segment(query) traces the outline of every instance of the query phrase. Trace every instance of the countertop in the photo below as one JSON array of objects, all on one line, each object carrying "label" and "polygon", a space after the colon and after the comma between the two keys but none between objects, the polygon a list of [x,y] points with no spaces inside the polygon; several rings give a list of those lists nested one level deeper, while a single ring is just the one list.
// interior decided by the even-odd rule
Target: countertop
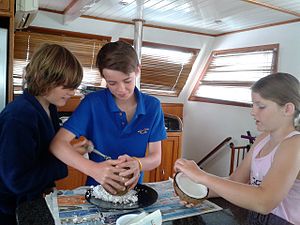
[{"label": "countertop", "polygon": [[[176,220],[172,221],[163,222],[163,225],[222,225],[257,225],[261,224],[268,225],[274,225],[278,224],[282,225],[286,225],[291,224],[283,220],[278,217],[273,215],[266,217],[262,215],[259,216],[255,215],[247,210],[243,209],[232,204],[221,198],[215,198],[210,200],[223,208],[223,210],[219,211],[191,217]],[[44,199],[37,199],[37,200],[29,202],[24,203],[18,207],[17,211],[18,225],[55,225],[54,221]]]}]

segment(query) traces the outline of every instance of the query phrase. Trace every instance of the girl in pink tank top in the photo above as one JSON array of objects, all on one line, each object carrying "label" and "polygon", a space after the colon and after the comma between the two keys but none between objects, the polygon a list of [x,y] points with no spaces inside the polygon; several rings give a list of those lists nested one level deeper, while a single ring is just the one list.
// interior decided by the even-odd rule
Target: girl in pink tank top
[{"label": "girl in pink tank top", "polygon": [[[262,157],[257,157],[260,152],[265,145],[270,141],[270,135],[268,135],[255,146],[253,151],[250,178],[250,184],[257,186],[261,183],[272,165],[274,157],[278,148],[280,144],[279,144],[268,154]],[[283,200],[276,208],[272,210],[272,213],[288,221],[292,222],[296,224],[300,224],[300,180],[296,179],[293,185],[289,191],[287,196]],[[300,132],[296,131],[293,131],[285,137],[285,139],[289,138],[295,135],[299,135]]]},{"label": "girl in pink tank top", "polygon": [[[251,113],[256,123],[257,130],[261,132],[240,166],[231,174],[229,178],[223,178],[207,173],[199,168],[195,162],[191,160],[181,159],[177,160],[174,167],[175,171],[180,171],[184,173],[194,181],[206,185],[210,190],[209,197],[222,197],[234,204],[260,214],[269,215],[275,215],[290,223],[300,225],[300,131],[300,85],[298,79],[291,75],[286,73],[275,73],[262,78],[255,83],[252,87],[252,99],[253,105]],[[269,224],[267,222],[258,224]]]}]

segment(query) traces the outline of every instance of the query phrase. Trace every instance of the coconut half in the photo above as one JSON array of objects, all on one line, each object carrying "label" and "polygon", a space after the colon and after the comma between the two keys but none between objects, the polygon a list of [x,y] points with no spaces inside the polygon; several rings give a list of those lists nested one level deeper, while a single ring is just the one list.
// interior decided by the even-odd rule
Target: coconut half
[{"label": "coconut half", "polygon": [[208,195],[208,188],[204,185],[196,183],[186,176],[186,175],[181,172],[180,172],[175,175],[173,183],[174,189],[176,194],[179,196],[180,200],[196,205],[200,203],[204,200],[205,200]]}]

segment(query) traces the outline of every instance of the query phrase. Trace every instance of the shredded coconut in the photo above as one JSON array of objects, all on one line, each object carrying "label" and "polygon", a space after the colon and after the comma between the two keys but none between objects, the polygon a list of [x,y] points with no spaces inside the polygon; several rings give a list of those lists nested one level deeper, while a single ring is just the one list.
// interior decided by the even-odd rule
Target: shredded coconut
[{"label": "shredded coconut", "polygon": [[94,187],[92,185],[93,190],[92,195],[96,198],[100,199],[104,201],[115,203],[124,204],[135,203],[138,201],[137,192],[138,191],[132,190],[128,191],[127,193],[121,196],[112,195],[105,190],[101,185],[98,185]]}]

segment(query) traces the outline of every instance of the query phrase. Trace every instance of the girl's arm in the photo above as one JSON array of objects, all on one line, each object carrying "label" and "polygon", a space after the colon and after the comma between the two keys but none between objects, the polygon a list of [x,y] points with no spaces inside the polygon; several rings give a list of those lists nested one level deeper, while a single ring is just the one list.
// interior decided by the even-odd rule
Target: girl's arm
[{"label": "girl's arm", "polygon": [[[246,155],[245,157],[240,164],[234,171],[230,176],[222,178],[225,179],[245,184],[249,184],[250,178],[251,162],[252,158],[253,150],[257,144],[258,143],[268,134],[264,134],[262,135],[261,135],[256,138],[256,142],[252,145],[249,151]],[[210,198],[215,197],[220,197],[218,193],[216,193],[212,188],[211,190],[210,188],[208,197]],[[195,166],[194,172],[198,170],[198,167]],[[191,179],[197,179],[194,177],[198,175],[193,175],[195,176]],[[191,173],[189,172],[185,172],[189,174]]]},{"label": "girl's arm", "polygon": [[279,147],[276,154],[271,168],[264,178],[260,186],[257,187],[227,179],[221,178],[211,174],[209,174],[201,170],[191,170],[192,166],[192,162],[183,160],[176,163],[177,170],[181,170],[188,175],[193,171],[191,178],[197,182],[206,185],[208,188],[227,200],[241,207],[261,213],[266,214],[276,207],[285,197],[295,181],[296,178],[299,177],[300,165],[300,137],[295,136],[284,141]]}]

